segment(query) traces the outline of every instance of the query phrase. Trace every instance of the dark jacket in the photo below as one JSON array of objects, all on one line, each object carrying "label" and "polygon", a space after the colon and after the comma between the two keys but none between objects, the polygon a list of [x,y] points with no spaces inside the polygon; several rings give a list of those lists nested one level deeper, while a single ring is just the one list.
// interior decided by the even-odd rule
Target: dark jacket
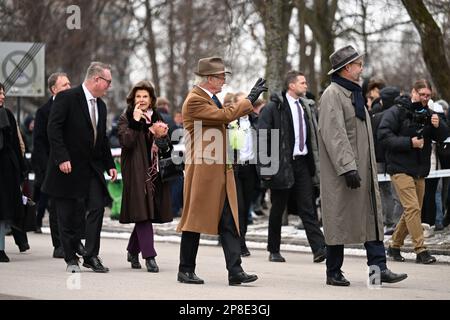
[{"label": "dark jacket", "polygon": [[[278,152],[279,156],[273,161],[278,161],[278,170],[274,175],[270,176],[270,180],[262,180],[263,187],[274,189],[288,189],[292,187],[294,183],[294,176],[292,163],[293,159],[293,153],[295,142],[295,134],[293,124],[292,114],[287,100],[285,96],[286,92],[272,94],[270,101],[262,110],[259,116],[258,125],[258,131],[260,136],[258,143],[259,152],[270,155],[272,145],[270,130],[275,129],[279,129],[279,148]],[[313,177],[316,172],[316,167],[314,161],[312,144],[311,143],[311,127],[308,112],[304,112],[307,129],[306,143],[308,150],[307,159],[310,172]],[[268,164],[258,163],[259,170],[258,171],[261,177],[267,177],[262,170],[264,167],[268,167]],[[267,134],[261,132],[260,129],[267,129]]]},{"label": "dark jacket", "polygon": [[17,124],[12,112],[4,107],[0,106],[0,110],[3,114],[6,110],[6,114],[0,115],[4,119],[0,122],[4,123],[0,127],[0,139],[2,140],[0,143],[0,220],[6,220],[15,221],[22,212],[22,202],[20,185],[23,180],[23,174],[25,167],[20,147],[18,137]]},{"label": "dark jacket", "polygon": [[32,166],[35,173],[35,181],[36,185],[41,186],[44,179],[50,152],[50,145],[48,140],[47,129],[48,121],[51,109],[53,102],[53,95],[44,105],[37,110],[35,117],[35,125],[33,133],[33,149],[31,161],[32,161]]},{"label": "dark jacket", "polygon": [[[104,187],[105,205],[111,200],[107,191],[104,172],[115,167],[106,133],[106,124],[107,112],[105,103],[98,97],[97,101],[98,111],[97,138],[94,146],[94,135],[86,99],[81,85],[61,92],[55,98],[50,114],[48,124],[48,134],[50,146],[50,154],[42,190],[53,197],[70,198],[85,198],[88,194],[90,180],[92,176],[98,177]],[[71,161],[72,171],[69,175],[60,171],[59,164],[67,161]]]},{"label": "dark jacket", "polygon": [[[120,117],[118,123],[118,137],[122,148],[121,157],[121,165],[123,184],[123,188],[121,209],[119,221],[122,223],[131,223],[149,221],[160,223],[165,222],[169,222],[173,220],[172,212],[170,202],[170,190],[169,183],[162,183],[159,173],[153,187],[149,181],[147,171],[153,160],[151,151],[154,139],[153,135],[148,131],[149,125],[144,122],[138,122],[133,119],[132,113],[128,113],[124,112]],[[155,111],[152,116],[152,123],[161,120],[161,116]],[[167,147],[157,143],[161,154],[163,152],[168,153]]]},{"label": "dark jacket", "polygon": [[423,132],[424,142],[424,147],[420,149],[412,147],[411,138],[417,136],[417,131],[418,127],[411,118],[411,113],[405,106],[395,105],[386,111],[382,118],[377,135],[379,142],[383,144],[386,150],[385,155],[387,167],[387,172],[391,175],[401,173],[406,174],[415,178],[423,178],[429,175],[430,168],[431,140],[440,142],[446,139],[449,134],[448,128],[444,121],[439,121],[439,128],[434,128],[430,123],[426,125]]}]

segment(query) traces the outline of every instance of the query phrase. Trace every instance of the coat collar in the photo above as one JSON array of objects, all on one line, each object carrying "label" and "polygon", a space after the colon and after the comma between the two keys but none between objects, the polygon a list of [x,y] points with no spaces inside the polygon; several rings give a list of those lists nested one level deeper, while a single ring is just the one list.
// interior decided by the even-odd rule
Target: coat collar
[{"label": "coat collar", "polygon": [[212,99],[203,89],[197,86],[196,86],[192,89],[192,93],[196,94],[208,100],[209,104],[216,106],[215,102]]},{"label": "coat collar", "polygon": [[349,90],[341,86],[334,82],[333,82],[329,85],[332,86],[333,86],[343,93],[346,97],[350,98],[352,94],[353,93]]}]

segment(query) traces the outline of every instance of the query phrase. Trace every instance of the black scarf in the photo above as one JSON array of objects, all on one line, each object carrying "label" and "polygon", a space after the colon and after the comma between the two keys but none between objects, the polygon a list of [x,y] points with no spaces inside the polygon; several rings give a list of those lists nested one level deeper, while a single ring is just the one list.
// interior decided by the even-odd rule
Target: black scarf
[{"label": "black scarf", "polygon": [[2,150],[4,146],[4,134],[3,132],[5,128],[9,128],[10,127],[10,123],[6,109],[2,106],[0,106],[0,150]]},{"label": "black scarf", "polygon": [[352,92],[352,104],[354,104],[356,117],[357,117],[363,121],[366,119],[364,99],[362,93],[362,89],[359,85],[336,74],[332,74],[331,81],[334,82],[348,90]]}]

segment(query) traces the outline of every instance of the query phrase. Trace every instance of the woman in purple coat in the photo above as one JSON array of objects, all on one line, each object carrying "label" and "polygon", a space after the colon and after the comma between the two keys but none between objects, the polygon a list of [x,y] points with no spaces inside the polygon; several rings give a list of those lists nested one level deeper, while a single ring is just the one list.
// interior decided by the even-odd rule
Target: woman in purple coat
[{"label": "woman in purple coat", "polygon": [[167,134],[168,128],[155,108],[156,102],[155,90],[149,81],[139,81],[131,90],[127,97],[127,109],[120,117],[118,123],[118,133],[120,144],[122,148],[121,161],[123,188],[121,211],[119,221],[123,223],[135,223],[127,248],[129,261],[133,269],[141,269],[138,255],[140,251],[146,262],[147,272],[158,272],[159,268],[155,261],[156,253],[154,246],[154,239],[152,223],[162,223],[172,221],[172,213],[170,205],[170,195],[169,184],[162,183],[158,170],[158,159],[159,155],[166,157],[170,155],[171,147]]}]

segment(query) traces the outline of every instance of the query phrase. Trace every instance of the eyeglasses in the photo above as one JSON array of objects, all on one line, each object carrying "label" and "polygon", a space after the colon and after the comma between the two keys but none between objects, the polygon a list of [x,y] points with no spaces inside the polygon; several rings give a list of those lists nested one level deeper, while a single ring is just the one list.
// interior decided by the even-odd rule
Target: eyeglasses
[{"label": "eyeglasses", "polygon": [[212,75],[210,76],[216,78],[220,80],[226,81],[226,76],[220,77],[222,76]]},{"label": "eyeglasses", "polygon": [[431,97],[431,94],[425,93],[420,93],[419,91],[419,95],[420,97],[429,98]]},{"label": "eyeglasses", "polygon": [[110,86],[112,82],[112,80],[109,80],[103,77],[99,76],[99,78],[105,81],[106,83],[107,81],[108,86]]}]

